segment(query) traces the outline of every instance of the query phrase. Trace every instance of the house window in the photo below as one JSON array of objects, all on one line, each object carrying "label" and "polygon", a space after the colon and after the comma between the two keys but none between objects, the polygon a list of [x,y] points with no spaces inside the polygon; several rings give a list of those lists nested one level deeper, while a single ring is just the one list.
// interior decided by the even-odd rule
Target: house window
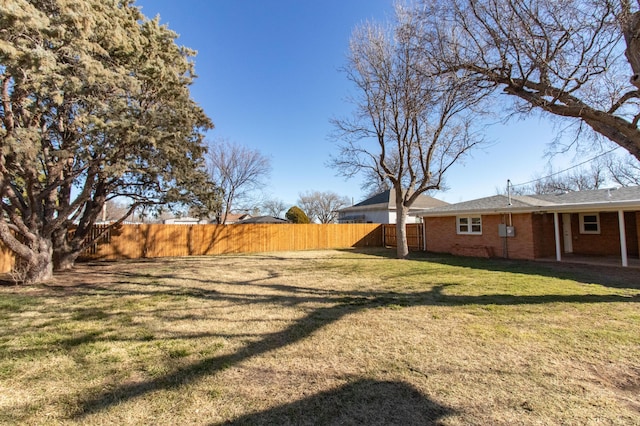
[{"label": "house window", "polygon": [[588,214],[580,214],[579,219],[580,217],[580,233],[585,234],[600,234],[599,213],[590,213]]},{"label": "house window", "polygon": [[468,217],[457,217],[457,234],[482,234],[482,224],[480,216],[470,216]]}]

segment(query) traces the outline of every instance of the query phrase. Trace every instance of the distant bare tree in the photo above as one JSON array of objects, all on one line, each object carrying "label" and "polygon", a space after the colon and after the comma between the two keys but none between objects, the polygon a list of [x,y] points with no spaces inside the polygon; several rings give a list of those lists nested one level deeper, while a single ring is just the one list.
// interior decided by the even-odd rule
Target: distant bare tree
[{"label": "distant bare tree", "polygon": [[[627,154],[623,156],[609,155],[595,159],[588,167],[583,167],[562,172],[554,172],[550,169],[543,177],[540,173],[533,177],[531,183],[511,185],[511,195],[550,194],[562,192],[590,190],[601,188],[607,185],[631,186],[640,185],[640,163],[633,157]],[[500,194],[507,194],[507,188],[496,190]]]},{"label": "distant bare tree", "polygon": [[276,217],[281,218],[288,208],[282,200],[274,199],[268,199],[262,202],[261,209],[269,215]]},{"label": "distant bare tree", "polygon": [[631,186],[640,185],[640,162],[631,156],[617,157],[612,156],[607,158],[606,159],[606,167],[612,180],[619,185],[624,186]]},{"label": "distant bare tree", "polygon": [[337,210],[346,207],[350,204],[349,198],[345,196],[341,196],[334,192],[330,191],[321,192],[319,191],[310,191],[300,194],[298,202],[301,208],[305,211],[312,222],[316,221],[323,224],[334,223],[337,221],[338,214]]},{"label": "distant bare tree", "polygon": [[408,254],[406,223],[409,208],[422,193],[442,187],[445,172],[470,149],[482,140],[473,130],[473,125],[478,122],[478,105],[482,97],[482,91],[471,85],[464,71],[454,75],[437,75],[429,70],[420,51],[414,48],[418,42],[417,26],[410,15],[398,6],[395,25],[388,27],[367,23],[356,28],[350,42],[350,52],[345,70],[348,79],[354,84],[358,94],[353,100],[355,111],[353,117],[333,120],[340,149],[331,164],[347,177],[360,173],[377,176],[380,181],[388,182],[395,192],[397,217],[397,258],[405,258]]},{"label": "distant bare tree", "polygon": [[112,199],[105,202],[102,213],[100,219],[104,221],[116,221],[124,217],[129,217],[132,213],[130,210],[130,206],[123,202],[120,202]]},{"label": "distant bare tree", "polygon": [[477,78],[479,88],[493,87],[517,99],[516,110],[527,114],[538,108],[559,117],[569,117],[577,120],[579,137],[585,127],[623,147],[640,160],[640,24],[639,2],[628,0],[498,0],[422,0],[414,10],[423,32],[420,42],[415,44],[441,73],[457,75],[461,72],[470,73]]},{"label": "distant bare tree", "polygon": [[596,164],[589,168],[581,169],[563,174],[557,175],[551,175],[535,182],[525,189],[525,193],[538,194],[550,194],[574,191],[593,190],[601,187],[607,182],[606,175],[606,169],[601,165]]},{"label": "distant bare tree", "polygon": [[392,189],[391,183],[387,180],[381,180],[381,179],[376,172],[370,169],[368,169],[363,171],[363,183],[361,186],[362,191],[364,191],[365,195],[364,199],[370,198],[376,195],[386,191]]},{"label": "distant bare tree", "polygon": [[223,202],[221,208],[217,215],[217,221],[222,224],[226,223],[227,216],[232,209],[245,210],[253,210],[253,206],[249,205],[253,197],[260,197],[255,193],[265,185],[265,179],[270,175],[271,169],[270,160],[258,151],[223,140],[219,140],[210,144],[208,155],[208,170],[213,181],[217,183],[223,192]]}]

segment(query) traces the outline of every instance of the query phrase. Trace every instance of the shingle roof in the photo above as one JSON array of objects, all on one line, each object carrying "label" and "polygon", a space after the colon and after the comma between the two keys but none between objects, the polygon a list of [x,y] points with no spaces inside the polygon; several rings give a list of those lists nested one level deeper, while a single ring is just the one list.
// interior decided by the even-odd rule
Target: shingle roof
[{"label": "shingle roof", "polygon": [[289,223],[289,221],[284,219],[278,218],[271,216],[258,216],[256,217],[251,217],[247,219],[239,221],[238,224],[254,224],[259,223],[270,224]]},{"label": "shingle roof", "polygon": [[532,197],[551,202],[555,204],[582,203],[592,203],[610,201],[619,201],[640,200],[640,186],[635,186],[631,187],[611,188],[585,191],[579,191],[556,194],[544,195],[536,195]]},{"label": "shingle roof", "polygon": [[[345,212],[350,212],[376,209],[395,210],[395,191],[387,190],[352,206],[341,209],[338,211]],[[448,205],[448,203],[429,196],[424,194],[421,194],[411,207],[411,209],[424,209]]]},{"label": "shingle roof", "polygon": [[421,216],[450,215],[464,213],[487,213],[510,212],[561,211],[586,209],[595,210],[601,209],[610,210],[625,207],[631,207],[635,209],[640,209],[640,186],[571,192],[558,194],[519,196],[511,196],[499,195],[477,199],[416,212],[411,214]]}]

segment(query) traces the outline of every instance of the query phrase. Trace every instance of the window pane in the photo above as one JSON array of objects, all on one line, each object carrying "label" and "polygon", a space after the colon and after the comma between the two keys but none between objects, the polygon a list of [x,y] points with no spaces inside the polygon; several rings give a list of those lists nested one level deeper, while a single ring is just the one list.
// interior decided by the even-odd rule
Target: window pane
[{"label": "window pane", "polygon": [[597,232],[598,230],[598,224],[596,223],[587,223],[585,220],[584,226],[584,230],[586,231]]},{"label": "window pane", "polygon": [[472,225],[472,232],[475,232],[480,233],[481,231],[481,226],[479,225],[474,225],[476,224]]},{"label": "window pane", "polygon": [[464,225],[468,224],[468,218],[464,217],[460,217],[462,218],[459,218],[459,223],[460,225]]},{"label": "window pane", "polygon": [[480,225],[481,221],[482,220],[478,217],[474,217],[470,219],[472,219],[472,224],[475,225]]},{"label": "window pane", "polygon": [[580,214],[581,224],[581,232],[588,233],[593,233],[595,234],[600,233],[599,224],[599,218],[598,214]]}]

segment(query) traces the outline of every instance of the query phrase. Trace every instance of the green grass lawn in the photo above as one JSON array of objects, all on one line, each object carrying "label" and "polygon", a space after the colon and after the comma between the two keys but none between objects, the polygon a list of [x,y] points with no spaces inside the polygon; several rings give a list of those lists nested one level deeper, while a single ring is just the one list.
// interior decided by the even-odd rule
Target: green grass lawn
[{"label": "green grass lawn", "polygon": [[53,283],[30,287],[0,286],[0,423],[5,424],[382,424],[546,424],[640,424],[640,270],[417,255],[406,261],[393,260],[391,250],[294,252],[235,256],[179,258],[82,264],[73,272],[58,275]]}]

